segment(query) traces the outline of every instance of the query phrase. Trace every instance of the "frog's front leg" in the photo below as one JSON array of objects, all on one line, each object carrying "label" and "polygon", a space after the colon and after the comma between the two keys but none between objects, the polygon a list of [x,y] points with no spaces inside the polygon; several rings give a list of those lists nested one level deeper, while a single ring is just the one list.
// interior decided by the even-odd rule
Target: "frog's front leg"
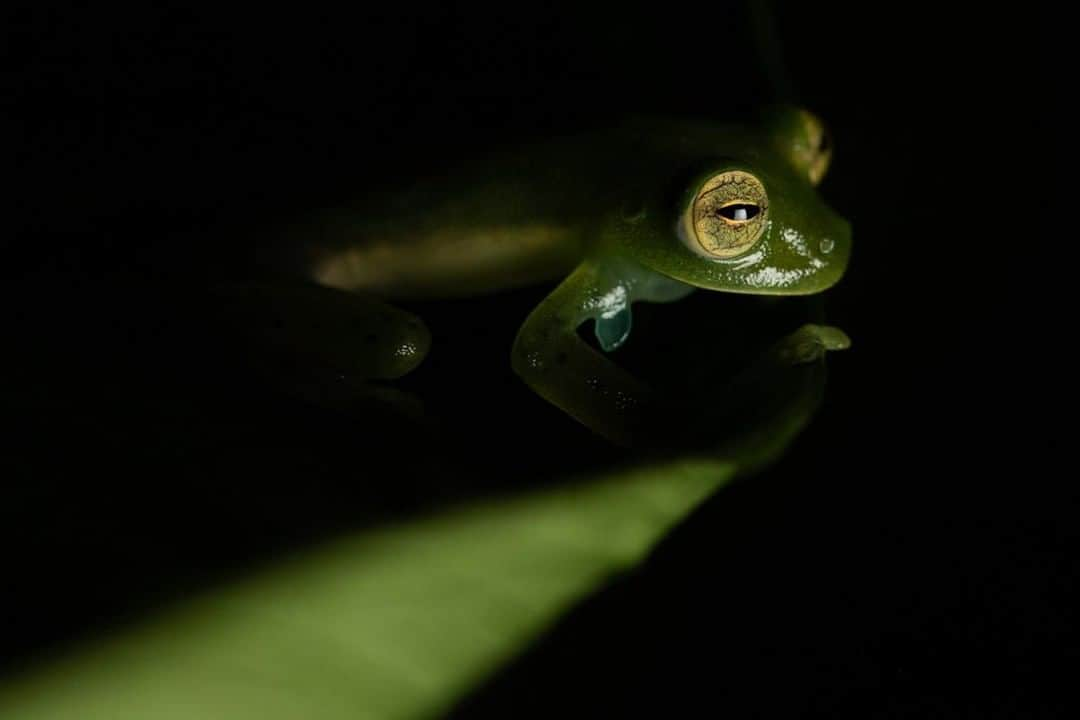
[{"label": "frog's front leg", "polygon": [[[610,350],[621,344],[629,334],[631,324],[630,305],[636,294],[651,284],[634,277],[628,265],[616,259],[602,260],[591,259],[584,262],[533,310],[519,331],[512,350],[512,361],[515,372],[540,395],[598,433],[621,445],[631,445],[645,433],[660,404],[660,398],[649,386],[615,364],[582,340],[577,333],[578,327],[590,319],[596,321],[595,331],[602,348]],[[691,288],[683,286],[658,293],[640,299],[674,299],[689,292]]]},{"label": "frog's front leg", "polygon": [[660,444],[678,438],[679,443],[712,447],[718,443],[717,435],[743,436],[748,428],[763,438],[762,447],[789,436],[806,421],[818,398],[824,354],[847,347],[848,340],[841,330],[809,323],[776,343],[745,370],[694,400],[666,398],[581,340],[576,330],[589,319],[595,320],[595,332],[601,348],[611,351],[625,340],[631,329],[630,305],[633,300],[670,301],[684,297],[693,288],[658,275],[624,259],[586,260],[531,313],[517,335],[512,354],[515,371],[540,395],[598,433],[621,445]]}]

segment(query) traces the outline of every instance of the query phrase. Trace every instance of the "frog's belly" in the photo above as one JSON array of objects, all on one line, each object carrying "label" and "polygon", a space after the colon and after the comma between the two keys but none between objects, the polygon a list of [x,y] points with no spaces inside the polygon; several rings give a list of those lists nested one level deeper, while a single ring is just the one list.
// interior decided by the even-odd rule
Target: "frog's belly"
[{"label": "frog's belly", "polygon": [[369,291],[391,298],[423,298],[463,296],[525,286],[557,277],[572,268],[578,257],[578,235],[569,227],[538,223],[521,223],[496,226],[457,228],[445,227],[406,237],[372,238],[315,252],[309,271],[310,278],[323,285],[350,291]]}]

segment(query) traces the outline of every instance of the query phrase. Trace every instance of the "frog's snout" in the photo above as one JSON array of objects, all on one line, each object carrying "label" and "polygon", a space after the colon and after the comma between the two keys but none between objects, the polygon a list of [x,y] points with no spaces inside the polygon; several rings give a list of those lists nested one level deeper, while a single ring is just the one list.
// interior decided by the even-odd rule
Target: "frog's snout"
[{"label": "frog's snout", "polygon": [[845,273],[850,259],[852,240],[851,225],[845,220],[837,216],[829,231],[821,234],[815,238],[812,244],[809,262],[814,269],[821,283],[818,291],[827,289],[838,283]]}]

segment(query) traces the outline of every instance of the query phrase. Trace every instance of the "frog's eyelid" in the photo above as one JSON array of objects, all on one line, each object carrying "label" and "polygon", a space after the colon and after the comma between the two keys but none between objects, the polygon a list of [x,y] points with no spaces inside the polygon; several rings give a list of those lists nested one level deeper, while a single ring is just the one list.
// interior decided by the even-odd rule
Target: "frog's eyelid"
[{"label": "frog's eyelid", "polygon": [[742,199],[732,199],[721,204],[718,209],[722,209],[734,205],[751,205],[757,207],[764,207],[765,204],[754,201],[750,201]]}]

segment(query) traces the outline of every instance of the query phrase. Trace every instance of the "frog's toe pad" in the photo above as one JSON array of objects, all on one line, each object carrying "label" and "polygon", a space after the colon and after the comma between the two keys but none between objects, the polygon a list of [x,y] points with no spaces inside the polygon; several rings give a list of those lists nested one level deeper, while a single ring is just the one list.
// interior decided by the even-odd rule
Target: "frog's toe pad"
[{"label": "frog's toe pad", "polygon": [[821,358],[829,351],[843,350],[849,348],[851,344],[850,338],[841,329],[831,326],[812,324],[807,324],[784,339],[780,344],[777,351],[779,359],[783,362],[789,364],[803,364],[813,362]]},{"label": "frog's toe pad", "polygon": [[367,374],[373,378],[393,379],[403,376],[415,369],[423,360],[429,351],[431,343],[430,333],[421,320],[411,316],[407,321],[388,323],[380,328],[369,328],[363,334],[363,341],[366,347],[362,354],[366,354]]}]

